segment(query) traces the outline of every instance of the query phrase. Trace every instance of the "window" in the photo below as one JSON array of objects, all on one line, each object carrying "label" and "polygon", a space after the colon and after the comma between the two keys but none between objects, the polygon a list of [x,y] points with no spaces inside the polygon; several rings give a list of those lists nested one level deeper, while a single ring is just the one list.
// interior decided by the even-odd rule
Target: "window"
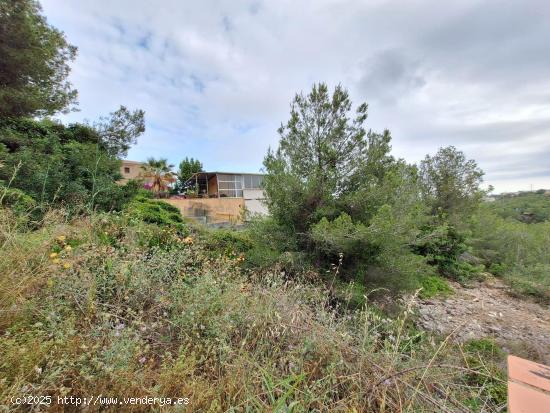
[{"label": "window", "polygon": [[244,188],[247,189],[261,189],[261,186],[263,177],[260,175],[244,175],[243,178],[244,184]]},{"label": "window", "polygon": [[233,197],[231,198],[239,197],[243,197],[242,184],[242,175],[218,174],[218,181],[219,193],[220,197]]},{"label": "window", "polygon": [[124,173],[129,174],[130,172],[130,168],[128,167],[124,167]]}]

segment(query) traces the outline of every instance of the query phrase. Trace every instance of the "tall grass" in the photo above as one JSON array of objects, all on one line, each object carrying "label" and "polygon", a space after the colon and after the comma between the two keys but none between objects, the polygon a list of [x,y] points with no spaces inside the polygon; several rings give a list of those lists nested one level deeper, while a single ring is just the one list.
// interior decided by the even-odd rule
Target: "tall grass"
[{"label": "tall grass", "polygon": [[[246,257],[226,247],[218,248],[220,237],[188,227],[184,234],[178,229],[143,223],[125,215],[101,214],[68,222],[63,213],[48,213],[41,228],[32,232],[16,232],[9,212],[1,209],[0,320],[0,395],[2,402],[25,393],[56,396],[110,395],[117,397],[169,396],[190,398],[186,411],[270,411],[275,412],[336,411],[379,412],[424,411],[465,411],[473,407],[480,411],[494,411],[505,402],[487,390],[502,383],[489,367],[492,359],[471,367],[465,350],[451,339],[437,339],[413,328],[411,306],[404,303],[402,315],[392,320],[368,304],[353,312],[335,304],[328,289],[310,274],[289,280],[277,266],[254,271],[246,263]],[[465,380],[467,373],[477,380]]]}]

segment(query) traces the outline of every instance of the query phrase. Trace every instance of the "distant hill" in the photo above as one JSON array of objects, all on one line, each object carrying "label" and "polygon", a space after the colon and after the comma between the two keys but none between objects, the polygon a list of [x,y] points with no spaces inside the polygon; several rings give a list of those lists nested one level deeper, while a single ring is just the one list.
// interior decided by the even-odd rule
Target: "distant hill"
[{"label": "distant hill", "polygon": [[541,189],[536,191],[524,192],[508,193],[497,195],[491,197],[492,202],[490,203],[491,207],[496,213],[504,218],[513,218],[521,222],[534,223],[546,221],[550,221],[550,190]]}]

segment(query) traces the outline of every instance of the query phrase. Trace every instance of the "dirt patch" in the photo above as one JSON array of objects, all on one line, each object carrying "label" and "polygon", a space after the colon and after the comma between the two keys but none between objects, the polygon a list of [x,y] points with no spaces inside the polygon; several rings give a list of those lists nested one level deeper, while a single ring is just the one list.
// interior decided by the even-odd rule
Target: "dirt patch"
[{"label": "dirt patch", "polygon": [[443,334],[454,332],[455,340],[463,341],[485,337],[491,337],[507,351],[512,353],[531,357],[550,365],[550,306],[545,306],[511,296],[508,287],[499,280],[492,279],[465,288],[453,282],[454,294],[447,298],[419,300],[417,306],[418,316],[417,324],[424,329]]}]

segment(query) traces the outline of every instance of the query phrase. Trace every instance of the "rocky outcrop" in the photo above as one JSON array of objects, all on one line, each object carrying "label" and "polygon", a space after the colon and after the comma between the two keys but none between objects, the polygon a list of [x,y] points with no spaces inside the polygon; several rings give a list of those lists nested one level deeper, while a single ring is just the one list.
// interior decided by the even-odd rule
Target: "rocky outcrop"
[{"label": "rocky outcrop", "polygon": [[452,296],[444,299],[437,299],[419,300],[417,304],[418,319],[417,324],[424,329],[446,335],[452,333],[456,340],[463,341],[485,337],[492,337],[506,350],[510,350],[519,345],[537,353],[539,359],[546,363],[550,363],[550,306],[544,306],[509,295],[507,286],[498,280],[493,280],[477,283],[469,288],[465,288],[456,283],[452,285],[455,292]]}]

